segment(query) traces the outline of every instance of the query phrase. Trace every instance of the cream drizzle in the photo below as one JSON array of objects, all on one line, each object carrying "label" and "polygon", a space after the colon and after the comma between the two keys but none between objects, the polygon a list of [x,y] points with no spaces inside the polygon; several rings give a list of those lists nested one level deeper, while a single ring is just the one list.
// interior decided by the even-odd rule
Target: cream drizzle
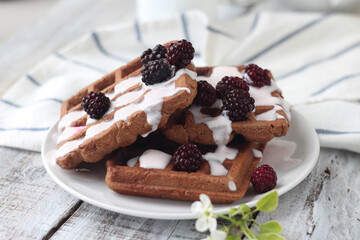
[{"label": "cream drizzle", "polygon": [[[62,146],[58,149],[59,153],[57,157],[63,156],[78,147],[83,142],[88,139],[89,139],[111,127],[116,122],[122,120],[126,122],[128,118],[134,113],[138,111],[144,111],[147,117],[147,121],[152,128],[150,132],[154,131],[157,129],[161,119],[161,111],[164,98],[173,96],[179,92],[184,90],[190,93],[190,89],[183,87],[176,87],[175,82],[181,75],[186,74],[192,79],[196,79],[196,72],[186,69],[181,69],[176,72],[174,77],[165,82],[147,86],[141,80],[141,75],[126,79],[117,84],[114,88],[114,93],[110,93],[114,96],[117,96],[125,92],[127,93],[120,96],[116,100],[111,102],[110,110],[108,110],[106,114],[115,111],[113,119],[95,124],[87,129],[85,137],[79,140],[70,141],[66,143],[66,148]],[[70,124],[74,121],[78,119],[80,115],[71,114],[70,116],[65,115],[66,123]],[[138,84],[141,84],[137,91],[128,92],[125,91]],[[137,99],[144,94],[146,95],[139,101],[134,101]],[[88,119],[87,124],[89,124],[96,121]],[[127,103],[128,105],[117,110],[115,108],[126,105]]]}]

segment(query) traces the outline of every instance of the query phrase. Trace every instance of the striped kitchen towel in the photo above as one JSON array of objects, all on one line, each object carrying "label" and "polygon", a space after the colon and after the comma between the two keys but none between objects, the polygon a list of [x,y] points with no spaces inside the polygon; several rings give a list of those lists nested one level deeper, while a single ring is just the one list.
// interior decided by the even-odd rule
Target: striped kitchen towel
[{"label": "striped kitchen towel", "polygon": [[241,17],[220,25],[210,24],[203,13],[190,11],[167,20],[139,24],[137,21],[129,24],[113,25],[93,31],[52,55],[39,64],[13,86],[0,100],[0,141],[0,145],[38,151],[47,131],[59,118],[61,102],[95,80],[141,54],[144,49],[172,40],[186,38],[192,42],[196,50],[195,64],[199,66],[212,65],[239,65],[253,62],[264,68],[270,69],[290,104],[308,119],[319,134],[321,146],[326,147],[346,149],[360,153],[360,18],[352,15],[286,12],[260,12]]}]

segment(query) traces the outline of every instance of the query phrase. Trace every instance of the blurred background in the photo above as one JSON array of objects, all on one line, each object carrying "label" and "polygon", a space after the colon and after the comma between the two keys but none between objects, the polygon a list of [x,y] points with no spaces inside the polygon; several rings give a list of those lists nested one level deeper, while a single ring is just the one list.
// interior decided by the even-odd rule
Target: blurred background
[{"label": "blurred background", "polygon": [[[261,10],[286,10],[301,11],[348,12],[356,14],[360,14],[360,0],[265,0],[140,0],[128,1],[126,7],[130,8],[127,16],[122,16],[122,20],[125,18],[131,19],[137,17],[139,21],[145,21],[164,18],[187,9],[201,9],[208,15],[211,21],[218,22],[223,22],[244,14]],[[17,33],[24,30],[28,27],[39,21],[46,16],[50,14],[52,9],[57,6],[62,4],[63,0],[0,0],[0,43],[3,43]],[[114,7],[122,7],[124,1],[114,1]],[[157,8],[160,4],[163,8]]]}]

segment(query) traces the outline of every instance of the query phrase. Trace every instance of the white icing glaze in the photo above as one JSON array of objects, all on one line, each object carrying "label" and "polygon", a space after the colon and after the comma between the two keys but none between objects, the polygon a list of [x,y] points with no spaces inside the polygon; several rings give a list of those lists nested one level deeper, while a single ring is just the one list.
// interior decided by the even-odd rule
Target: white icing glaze
[{"label": "white icing glaze", "polygon": [[62,117],[58,124],[58,130],[61,131],[62,129],[70,126],[72,122],[73,122],[78,119],[82,117],[87,114],[82,110],[80,111],[74,111],[70,112]]},{"label": "white icing glaze", "polygon": [[130,167],[134,167],[139,160],[139,157],[141,156],[136,156],[138,157],[135,157],[127,161],[127,166]]},{"label": "white icing glaze", "polygon": [[60,133],[57,140],[57,143],[59,143],[67,139],[75,134],[79,132],[85,128],[85,126],[72,127],[68,126],[70,127],[66,127],[63,132]]},{"label": "white icing glaze", "polygon": [[83,141],[83,138],[82,138],[80,139],[79,139],[67,142],[62,145],[56,152],[56,158],[57,158],[61,157],[77,148]]},{"label": "white icing glaze", "polygon": [[[285,100],[279,97],[274,97],[270,94],[275,91],[281,92],[274,80],[271,80],[271,85],[260,88],[249,86],[249,92],[255,101],[255,106],[273,106],[273,109],[256,116],[256,120],[263,121],[273,121],[277,119],[282,119],[285,117],[277,113],[278,110],[283,110],[288,120],[290,120],[290,106]],[[215,143],[219,146],[218,150],[225,146],[228,141],[232,131],[231,122],[225,112],[216,117],[212,117],[205,114],[201,113],[201,107],[193,105],[188,109],[194,115],[194,121],[196,124],[205,123],[212,132]],[[243,71],[240,73],[236,67],[224,66],[217,67],[214,67],[210,77],[199,76],[196,80],[205,80],[210,83],[215,88],[217,84],[224,76],[236,76],[244,79],[250,83],[252,82],[251,78]],[[212,153],[208,153],[203,157],[210,162],[216,160],[216,155]],[[226,172],[217,164],[211,163],[210,166],[218,169],[211,169],[211,172]],[[212,107],[215,108],[221,108],[222,103],[221,100],[217,100]],[[253,149],[254,157],[261,157],[261,152]]]},{"label": "white icing glaze", "polygon": [[[231,122],[225,113],[215,117],[212,117],[206,114],[201,113],[200,109],[202,108],[199,106],[193,105],[188,109],[192,113],[194,117],[194,121],[196,124],[200,123],[204,123],[212,130],[214,142],[218,145],[223,145],[227,143],[229,139],[230,135],[232,131]],[[220,108],[222,103],[221,104],[221,100],[217,100],[213,106],[213,107]]]},{"label": "white icing glaze", "polygon": [[203,158],[209,161],[216,161],[222,163],[223,163],[224,160],[227,159],[231,160],[235,158],[238,152],[238,150],[237,149],[228,147],[224,145],[219,145],[216,149],[216,151],[212,153],[213,152],[209,152],[204,155],[203,154]]},{"label": "white icing glaze", "polygon": [[140,167],[145,168],[163,169],[167,168],[166,167],[169,163],[172,157],[172,156],[168,154],[158,150],[151,149],[146,151],[139,157]]},{"label": "white icing glaze", "polygon": [[257,158],[262,158],[262,156],[263,156],[261,151],[258,150],[253,148],[252,150],[253,152],[254,157]]},{"label": "white icing glaze", "polygon": [[[82,142],[98,134],[107,129],[116,122],[122,120],[126,122],[128,118],[134,113],[138,111],[143,111],[146,113],[147,121],[150,125],[152,129],[149,133],[156,130],[161,119],[162,113],[161,115],[162,106],[164,98],[173,96],[179,92],[184,90],[190,93],[190,89],[183,87],[176,87],[175,82],[181,75],[185,74],[189,75],[192,79],[196,79],[196,72],[186,69],[181,69],[176,72],[174,77],[165,82],[147,86],[141,80],[141,75],[126,79],[117,84],[114,88],[114,92],[108,95],[115,96],[119,96],[116,100],[111,102],[111,106],[105,115],[115,111],[113,119],[95,124],[87,129],[85,138],[83,138],[79,145],[79,140],[67,142],[67,144],[72,146],[66,149],[71,149],[70,151],[66,152],[62,149],[63,155],[77,148]],[[140,87],[136,91],[126,92],[130,87],[140,83]],[[68,117],[66,114],[64,117],[69,124],[77,119],[75,116]],[[96,122],[95,120],[88,118],[87,123],[88,124]],[[141,100],[136,101],[142,94],[145,94]],[[125,105],[126,106],[116,110],[116,108]]]},{"label": "white icing glaze", "polygon": [[224,160],[227,159],[231,160],[235,158],[238,152],[238,150],[233,148],[230,148],[224,145],[219,145],[214,153],[210,152],[209,152],[204,155],[203,154],[203,158],[209,162],[210,168],[210,173],[211,175],[222,176],[226,176],[226,175],[228,171],[223,165]]},{"label": "white icing glaze", "polygon": [[229,190],[234,191],[238,190],[237,189],[236,185],[233,181],[229,181],[228,184]]}]

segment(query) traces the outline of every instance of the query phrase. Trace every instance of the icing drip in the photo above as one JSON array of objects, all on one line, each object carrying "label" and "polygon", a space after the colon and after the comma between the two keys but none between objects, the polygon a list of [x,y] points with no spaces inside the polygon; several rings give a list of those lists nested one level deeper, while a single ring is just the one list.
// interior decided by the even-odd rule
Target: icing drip
[{"label": "icing drip", "polygon": [[233,181],[229,181],[228,184],[229,190],[234,191],[238,190],[237,189],[237,188],[234,182]]},{"label": "icing drip", "polygon": [[[188,109],[192,113],[194,117],[194,121],[196,124],[200,123],[204,123],[212,130],[213,134],[213,138],[216,144],[218,145],[222,145],[227,143],[230,137],[230,135],[232,131],[231,122],[225,113],[215,117],[212,117],[206,114],[201,113],[201,107],[199,106],[193,105]],[[220,108],[221,106],[221,100],[217,100],[213,107]]]},{"label": "icing drip", "polygon": [[127,166],[130,167],[134,167],[139,160],[139,156],[135,157],[127,161]]},{"label": "icing drip", "polygon": [[82,117],[87,114],[85,112],[81,110],[82,111],[74,111],[70,112],[62,117],[58,124],[58,128],[59,132],[64,128],[69,127],[72,123],[73,122],[78,119]]},{"label": "icing drip", "polygon": [[59,143],[67,139],[75,134],[79,132],[85,128],[85,126],[80,126],[72,127],[68,126],[70,127],[65,128],[63,132],[62,131],[58,137],[57,142],[58,143]]},{"label": "icing drip", "polygon": [[230,160],[235,158],[238,152],[238,150],[233,148],[229,148],[223,144],[219,145],[214,153],[210,152],[204,155],[203,154],[203,158],[209,162],[210,168],[210,173],[211,175],[222,176],[226,176],[228,171],[223,165],[222,163],[223,163],[225,159],[230,159]]},{"label": "icing drip", "polygon": [[166,167],[169,163],[172,157],[172,156],[168,154],[158,150],[151,149],[146,151],[139,157],[140,167],[145,168],[163,169],[167,168]]},{"label": "icing drip", "polygon": [[[126,79],[117,84],[114,88],[114,92],[108,95],[113,96],[119,96],[116,100],[111,102],[111,106],[105,115],[115,111],[113,119],[95,124],[87,129],[85,138],[78,140],[67,142],[67,146],[70,145],[72,146],[65,149],[72,149],[66,152],[62,145],[58,150],[63,153],[63,155],[75,149],[83,142],[88,139],[93,137],[109,128],[116,122],[121,120],[125,122],[134,113],[138,111],[143,111],[146,113],[147,121],[150,125],[152,129],[149,133],[153,131],[157,130],[159,124],[162,116],[161,111],[164,98],[174,96],[179,92],[184,90],[190,93],[190,89],[183,87],[176,87],[175,82],[181,75],[186,74],[195,80],[196,76],[196,72],[186,69],[181,69],[177,71],[175,76],[168,81],[152,85],[146,86],[141,80],[141,75]],[[66,119],[65,123],[71,124],[71,123],[86,114],[83,110],[82,115],[78,114],[78,115],[73,114],[69,116],[65,115],[62,119]],[[140,83],[140,87],[136,90],[129,92],[125,92],[130,88]],[[95,120],[88,118],[87,123],[88,124],[96,122]],[[144,96],[141,100],[139,99],[143,94]],[[117,109],[115,109],[123,105],[124,107]]]},{"label": "icing drip", "polygon": [[83,141],[83,138],[82,138],[80,139],[79,139],[67,142],[62,145],[56,152],[56,158],[57,158],[61,157],[77,148]]}]

